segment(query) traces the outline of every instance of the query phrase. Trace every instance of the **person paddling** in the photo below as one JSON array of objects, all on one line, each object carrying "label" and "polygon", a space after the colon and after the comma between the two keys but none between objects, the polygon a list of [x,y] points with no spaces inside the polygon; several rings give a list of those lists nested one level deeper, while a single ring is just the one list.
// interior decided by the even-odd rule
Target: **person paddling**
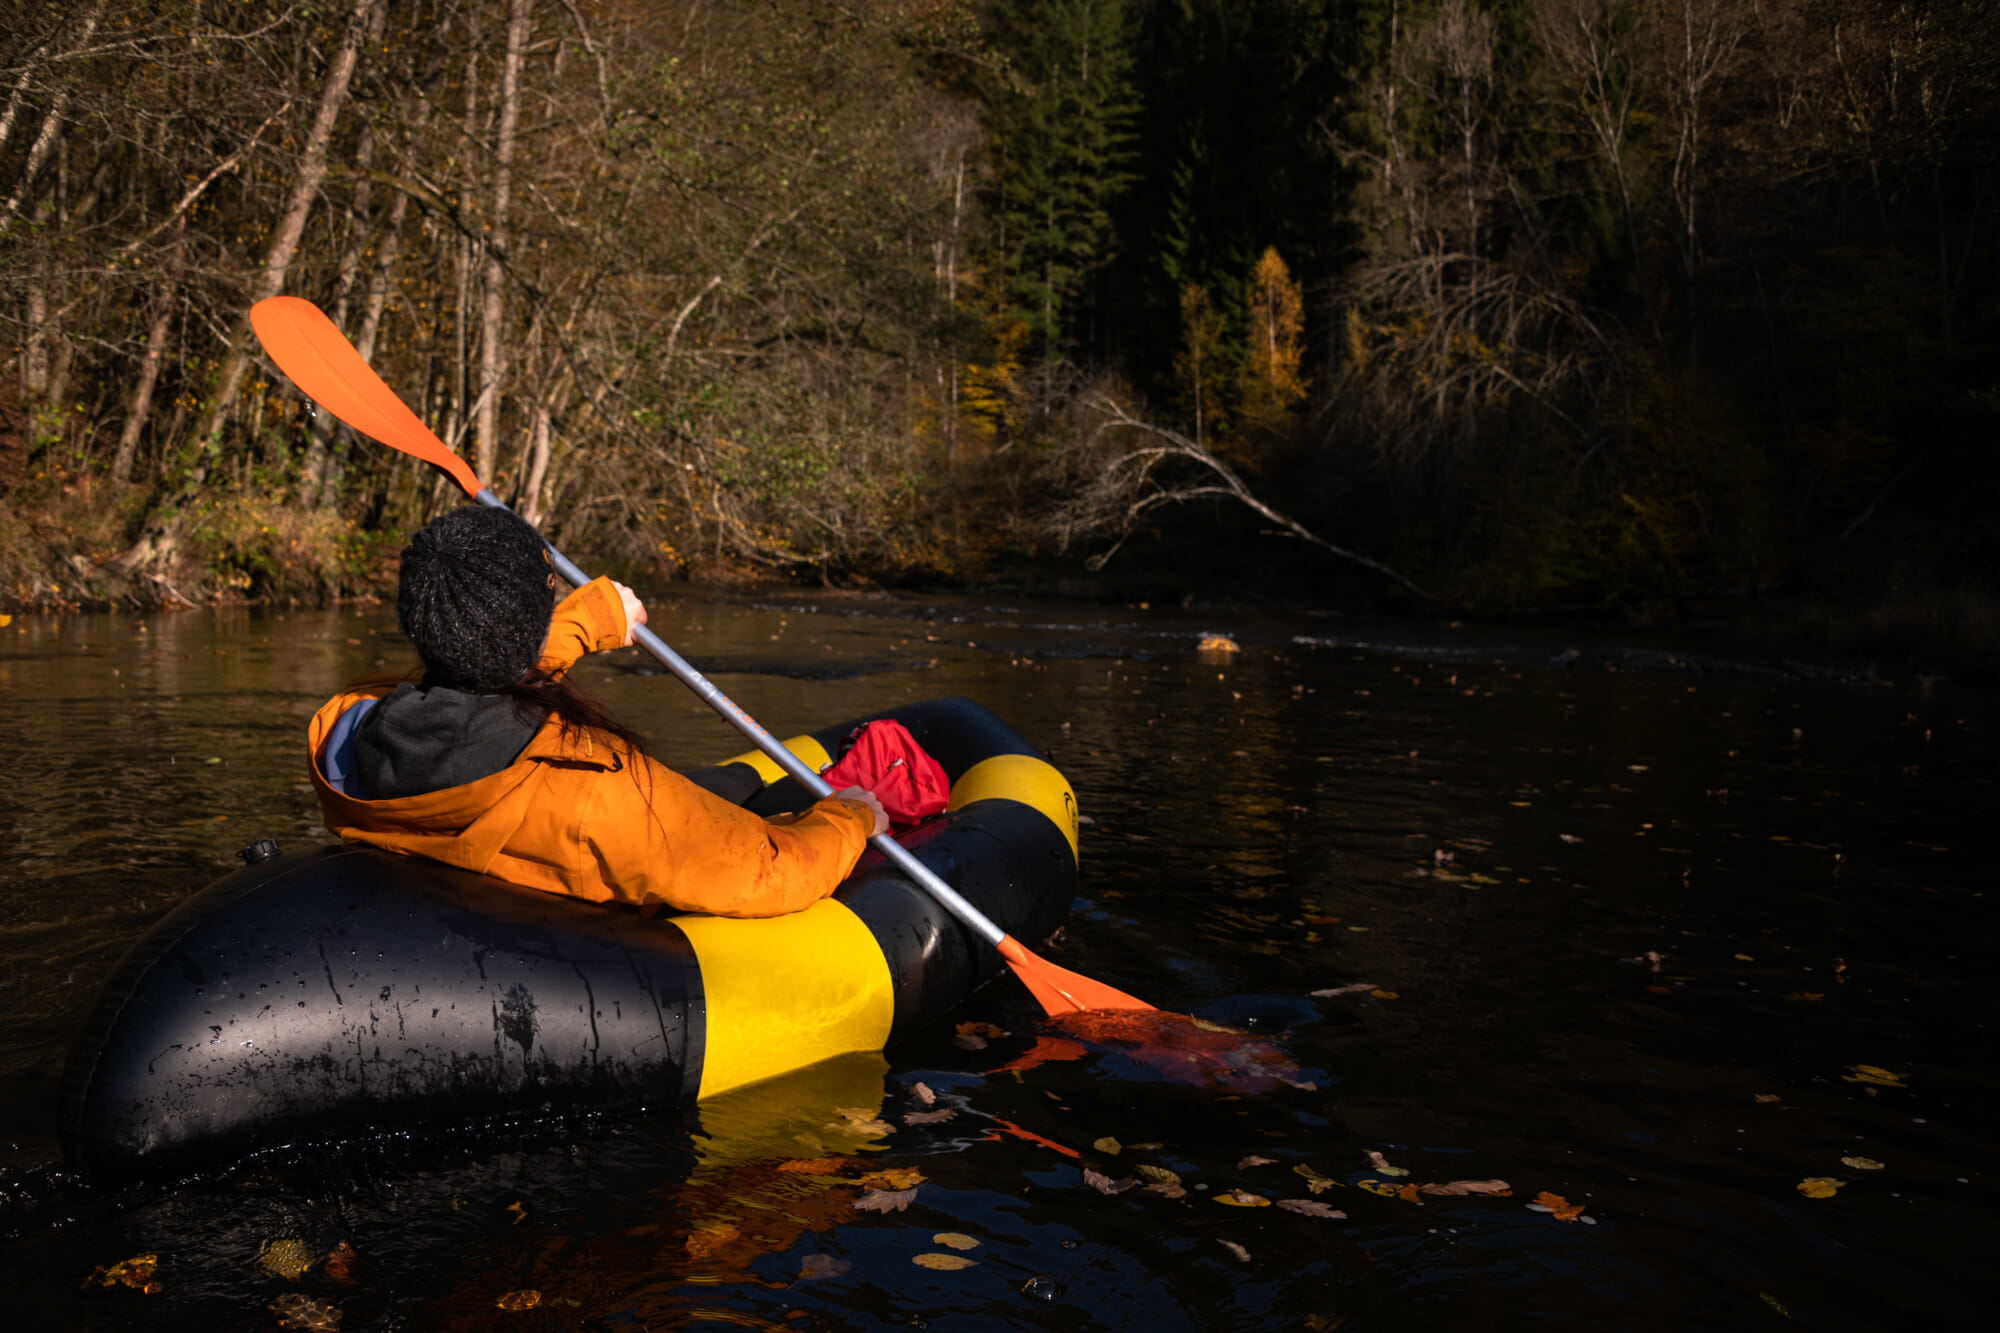
[{"label": "person paddling", "polygon": [[320,709],[307,728],[312,778],[327,827],[346,841],[426,857],[530,887],[599,902],[737,917],[782,916],[824,898],[848,875],[871,835],[889,828],[883,805],[865,788],[849,787],[795,815],[761,817],[703,789],[647,756],[642,739],[572,688],[567,673],[584,654],[627,646],[647,613],[629,587],[601,577],[561,599],[540,538],[527,523],[503,508],[466,507],[443,514],[417,533],[401,556],[396,616],[424,664],[421,674],[368,677],[355,682]]}]

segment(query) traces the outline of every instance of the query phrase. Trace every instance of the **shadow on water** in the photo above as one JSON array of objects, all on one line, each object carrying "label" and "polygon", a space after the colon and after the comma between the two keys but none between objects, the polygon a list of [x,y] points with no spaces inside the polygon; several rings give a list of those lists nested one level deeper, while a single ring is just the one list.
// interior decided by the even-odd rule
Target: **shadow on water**
[{"label": "shadow on water", "polygon": [[[1203,1023],[1166,1043],[1106,1025],[1050,1025],[1006,982],[917,1040],[679,1112],[426,1139],[387,1137],[116,1196],[55,1167],[53,1085],[96,978],[173,902],[225,871],[253,837],[323,842],[298,746],[306,716],[337,683],[403,659],[388,609],[21,620],[0,634],[8,788],[0,803],[0,1076],[0,1279],[22,1328],[271,1328],[287,1295],[340,1309],[344,1328],[850,1328],[1299,1329],[1969,1325],[1992,1304],[1994,936],[1986,890],[1993,700],[1940,683],[1835,683],[1798,664],[1736,664],[1666,646],[1172,611],[884,600],[657,606],[654,625],[779,735],[938,693],[976,696],[1051,753],[1085,812],[1083,893],[1049,957]],[[744,748],[701,704],[624,655],[585,665],[586,684],[685,766]],[[154,1253],[156,1291],[84,1285],[97,1269]],[[259,1247],[295,1237],[315,1264],[293,1281],[260,1267]],[[495,1303],[528,1290],[539,1303],[503,1316]]]}]

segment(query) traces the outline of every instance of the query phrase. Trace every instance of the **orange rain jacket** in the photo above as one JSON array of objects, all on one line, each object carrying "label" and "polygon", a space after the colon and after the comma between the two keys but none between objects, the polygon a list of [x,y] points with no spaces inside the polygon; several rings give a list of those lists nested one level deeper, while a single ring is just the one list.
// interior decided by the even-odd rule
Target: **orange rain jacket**
[{"label": "orange rain jacket", "polygon": [[[321,762],[326,737],[342,714],[361,700],[382,697],[413,676],[376,676],[360,679],[321,708],[309,724],[310,765],[325,824],[345,841],[419,855],[523,885],[595,901],[736,917],[774,916],[802,909],[832,892],[857,862],[873,826],[873,813],[862,804],[826,798],[797,816],[763,817],[737,807],[601,733],[564,736],[560,720],[551,715],[511,766],[473,782],[415,796],[370,801],[348,797],[327,781]],[[587,652],[619,647],[626,635],[622,603],[608,579],[598,579],[569,595],[554,612],[542,666],[552,674],[563,675]]]}]

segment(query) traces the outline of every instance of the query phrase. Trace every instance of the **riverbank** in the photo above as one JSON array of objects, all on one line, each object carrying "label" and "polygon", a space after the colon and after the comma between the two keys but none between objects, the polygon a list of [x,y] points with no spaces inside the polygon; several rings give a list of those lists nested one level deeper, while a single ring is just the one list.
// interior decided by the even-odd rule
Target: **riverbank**
[{"label": "riverbank", "polygon": [[[1313,616],[1430,615],[1493,626],[1633,631],[1699,640],[1720,655],[1815,663],[1846,677],[1935,675],[1982,683],[2000,682],[2000,596],[1968,577],[1949,584],[1906,572],[1830,590],[1670,604],[1612,602],[1545,609],[1464,608],[1387,599],[1381,581],[1364,572],[1335,570],[1294,543],[1275,540],[1231,547],[1227,560],[1190,564],[1177,543],[1140,543],[1105,568],[1090,570],[1082,560],[1023,555],[929,591],[991,593],[1137,606],[1249,606]],[[86,478],[41,498],[0,509],[0,614],[67,613],[97,610],[166,611],[225,605],[322,605],[393,597],[403,532],[370,530],[349,516],[239,491],[220,494],[189,514],[175,560],[132,578],[118,564],[147,498],[139,487],[114,496]],[[652,596],[799,587],[773,578],[770,571],[739,564],[688,565],[598,558],[585,566],[607,568]],[[849,571],[830,586],[856,589],[896,586],[865,571]]]}]

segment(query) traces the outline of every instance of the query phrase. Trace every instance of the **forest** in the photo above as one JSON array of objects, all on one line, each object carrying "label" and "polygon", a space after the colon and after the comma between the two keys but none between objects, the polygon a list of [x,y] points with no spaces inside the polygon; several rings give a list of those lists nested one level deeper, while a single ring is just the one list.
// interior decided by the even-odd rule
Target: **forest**
[{"label": "forest", "polygon": [[247,309],[280,292],[315,301],[427,424],[554,541],[651,582],[794,580],[843,587],[1009,587],[1113,598],[1267,597],[1327,610],[1776,626],[1861,652],[1920,642],[1974,658],[2000,647],[2000,244],[2000,8],[1985,0],[11,0],[0,4],[0,605],[12,610],[378,596],[405,537],[458,495],[423,467],[316,413],[259,353]]}]

